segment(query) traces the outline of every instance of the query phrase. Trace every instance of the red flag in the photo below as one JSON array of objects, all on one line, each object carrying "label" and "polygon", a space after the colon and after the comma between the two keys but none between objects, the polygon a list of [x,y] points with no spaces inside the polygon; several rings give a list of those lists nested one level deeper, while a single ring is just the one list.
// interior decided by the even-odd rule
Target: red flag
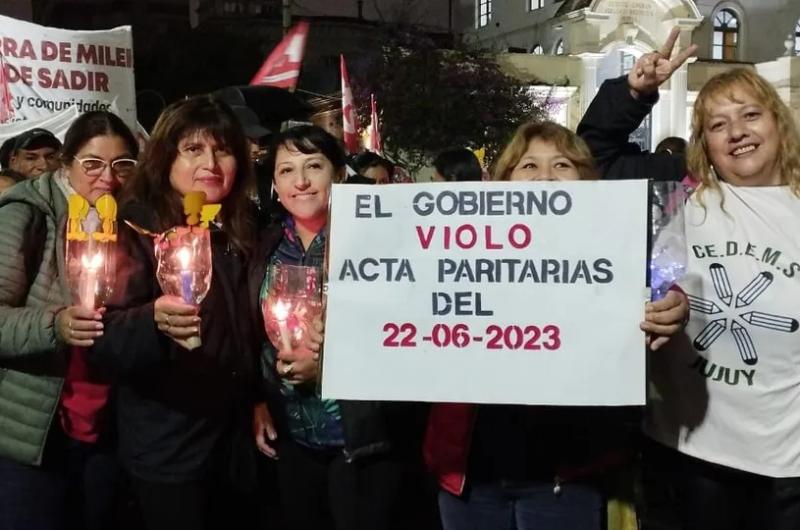
[{"label": "red flag", "polygon": [[11,92],[6,69],[6,64],[2,54],[0,54],[0,124],[10,120],[14,113],[12,102]]},{"label": "red flag", "polygon": [[369,143],[368,150],[369,150],[378,154],[382,154],[382,145],[379,126],[377,106],[374,94],[370,94],[371,112],[371,119],[369,127]]},{"label": "red flag", "polygon": [[308,22],[300,22],[288,31],[283,39],[271,53],[251,81],[249,85],[258,85],[273,86],[293,90],[299,77],[309,26]]},{"label": "red flag", "polygon": [[359,143],[358,132],[359,126],[353,97],[343,55],[340,55],[340,65],[342,85],[343,134],[345,146],[348,153],[357,153],[359,150]]}]

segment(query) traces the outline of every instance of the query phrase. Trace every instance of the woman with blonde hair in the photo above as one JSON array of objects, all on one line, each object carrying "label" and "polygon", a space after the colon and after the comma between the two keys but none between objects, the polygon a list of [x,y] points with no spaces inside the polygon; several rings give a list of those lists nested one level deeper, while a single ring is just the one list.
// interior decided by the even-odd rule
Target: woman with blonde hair
[{"label": "woman with blonde hair", "polygon": [[[645,460],[663,461],[681,498],[681,515],[685,529],[783,529],[800,528],[800,418],[796,405],[800,397],[798,314],[800,310],[800,241],[800,139],[791,112],[768,82],[750,69],[738,68],[716,75],[702,88],[695,103],[687,160],[689,173],[701,183],[686,205],[687,271],[680,285],[689,297],[692,311],[686,329],[664,354],[650,356],[650,397],[645,432],[656,442]],[[688,56],[685,52],[670,60],[676,29],[662,50],[639,58],[629,77],[606,82],[590,107],[581,128],[591,146],[593,139],[616,134],[605,128],[608,123],[619,132],[635,129],[657,99],[658,88]],[[662,161],[645,154],[639,158],[645,176]],[[685,175],[674,171],[670,177],[678,181]]]},{"label": "woman with blonde hair", "polygon": [[[556,123],[547,121],[545,122],[531,122],[521,125],[498,159],[494,169],[493,180],[593,180],[598,178],[594,165],[590,149],[582,139],[570,130]],[[532,158],[520,167],[517,173],[511,176],[522,158],[535,155],[539,160]],[[521,178],[526,175],[531,178]],[[534,175],[542,178],[533,178]],[[575,172],[577,177],[573,178]]]},{"label": "woman with blonde hair", "polygon": [[[612,477],[632,459],[632,435],[640,415],[639,408],[607,407],[568,407],[443,404],[433,404],[424,447],[426,463],[440,484],[439,507],[444,530],[490,529],[501,530],[543,530],[574,529],[589,530],[606,528],[608,492],[603,483]],[[494,180],[527,181],[571,181],[596,179],[591,153],[584,141],[568,129],[551,122],[531,122],[519,127],[499,158],[494,171]],[[646,332],[652,349],[657,349],[680,329],[688,310],[685,296],[671,291],[663,300],[648,305],[646,321],[639,326]],[[608,528],[631,528],[617,521]]]}]

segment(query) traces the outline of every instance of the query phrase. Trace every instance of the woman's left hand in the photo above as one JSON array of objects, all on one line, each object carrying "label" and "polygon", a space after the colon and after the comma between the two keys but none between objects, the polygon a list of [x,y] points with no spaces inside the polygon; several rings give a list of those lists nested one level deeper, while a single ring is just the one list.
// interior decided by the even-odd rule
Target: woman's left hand
[{"label": "woman's left hand", "polygon": [[670,290],[662,300],[646,303],[645,310],[645,320],[640,323],[640,329],[646,332],[646,343],[654,352],[669,341],[670,337],[676,334],[682,330],[688,318],[689,312],[688,300],[685,294],[676,290]]},{"label": "woman's left hand", "polygon": [[310,381],[316,381],[319,375],[319,364],[320,354],[324,338],[324,325],[319,318],[314,320],[308,329],[303,344],[290,351],[279,351],[276,367],[278,374],[292,384],[300,384]]}]

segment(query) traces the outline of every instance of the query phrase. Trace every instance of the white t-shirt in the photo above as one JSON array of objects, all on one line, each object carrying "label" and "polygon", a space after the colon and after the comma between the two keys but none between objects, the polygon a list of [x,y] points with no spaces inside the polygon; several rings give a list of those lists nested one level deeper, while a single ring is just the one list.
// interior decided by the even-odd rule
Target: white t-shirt
[{"label": "white t-shirt", "polygon": [[699,203],[696,194],[687,202],[685,220],[688,257],[687,276],[679,283],[690,298],[691,317],[683,336],[675,337],[669,348],[651,354],[649,366],[649,396],[646,432],[655,439],[682,452],[710,462],[771,477],[800,476],[800,288],[800,201],[787,186],[769,187],[736,187],[722,183],[722,194],[712,191],[704,192],[705,210]]}]

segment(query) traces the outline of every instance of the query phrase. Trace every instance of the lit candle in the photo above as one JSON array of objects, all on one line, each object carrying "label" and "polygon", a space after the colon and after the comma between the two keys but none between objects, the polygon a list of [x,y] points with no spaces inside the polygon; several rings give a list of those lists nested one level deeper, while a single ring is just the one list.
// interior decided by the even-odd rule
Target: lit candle
[{"label": "lit candle", "polygon": [[277,321],[280,338],[280,341],[284,351],[291,351],[291,342],[287,326],[287,322],[290,307],[288,303],[280,299],[278,299],[273,305],[273,313]]},{"label": "lit candle", "polygon": [[80,301],[83,306],[88,309],[95,309],[98,271],[103,262],[101,253],[97,252],[91,258],[86,255],[81,256],[82,268],[79,283],[79,291]]},{"label": "lit candle", "polygon": [[180,274],[181,284],[181,291],[182,297],[186,303],[193,304],[194,302],[192,294],[192,272],[190,268],[191,260],[190,250],[184,247],[177,251],[177,256],[181,266]]},{"label": "lit candle", "polygon": [[[181,295],[184,301],[189,304],[195,304],[192,287],[192,281],[193,275],[191,254],[189,248],[183,247],[177,251],[176,255],[180,263]],[[201,346],[202,342],[200,336],[196,335],[185,339],[186,348],[191,350]]]}]

